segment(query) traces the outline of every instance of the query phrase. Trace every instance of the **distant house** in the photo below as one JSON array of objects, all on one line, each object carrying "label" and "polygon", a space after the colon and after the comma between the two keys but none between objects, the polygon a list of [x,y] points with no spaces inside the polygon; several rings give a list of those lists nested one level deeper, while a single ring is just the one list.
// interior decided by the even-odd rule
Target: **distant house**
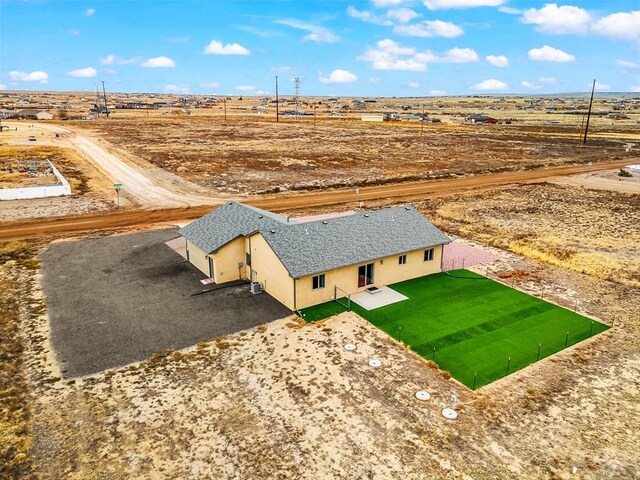
[{"label": "distant house", "polygon": [[367,122],[383,122],[384,120],[384,115],[382,114],[365,114],[361,116],[361,120]]},{"label": "distant house", "polygon": [[258,283],[262,289],[293,311],[325,302],[375,286],[382,286],[442,271],[442,246],[452,241],[412,207],[396,207],[367,212],[348,212],[344,214],[314,217],[296,220],[236,202],[230,202],[182,228],[179,233],[185,240],[188,261],[218,284],[245,279]]},{"label": "distant house", "polygon": [[492,117],[486,115],[480,114],[476,114],[474,115],[470,115],[466,117],[465,122],[468,123],[477,124],[481,123],[486,124],[497,124],[498,120]]},{"label": "distant house", "polygon": [[53,114],[43,110],[31,110],[22,110],[13,114],[13,118],[23,119],[38,120],[49,120],[53,119]]}]

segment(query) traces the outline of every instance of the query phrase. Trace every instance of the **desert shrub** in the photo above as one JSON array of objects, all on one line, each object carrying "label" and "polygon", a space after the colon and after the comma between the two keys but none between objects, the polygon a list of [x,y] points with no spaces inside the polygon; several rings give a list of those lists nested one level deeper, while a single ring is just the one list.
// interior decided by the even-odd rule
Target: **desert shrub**
[{"label": "desert shrub", "polygon": [[632,177],[632,174],[626,170],[622,168],[621,168],[618,173],[618,176],[621,177]]}]

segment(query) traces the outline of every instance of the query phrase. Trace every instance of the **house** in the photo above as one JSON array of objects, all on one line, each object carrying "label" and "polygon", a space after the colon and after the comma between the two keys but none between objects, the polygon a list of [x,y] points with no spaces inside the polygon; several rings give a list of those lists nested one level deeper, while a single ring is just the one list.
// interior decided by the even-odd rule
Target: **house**
[{"label": "house", "polygon": [[476,124],[480,123],[489,124],[494,124],[498,123],[498,120],[492,117],[482,114],[473,114],[475,115],[470,115],[466,117],[465,122],[468,123]]},{"label": "house", "polygon": [[262,289],[293,311],[325,302],[375,286],[382,286],[441,271],[443,246],[451,240],[412,207],[406,206],[367,212],[349,212],[341,215],[314,217],[296,220],[236,202],[228,203],[182,228],[178,233],[185,239],[187,260],[218,284],[244,279],[259,283]]},{"label": "house", "polygon": [[41,110],[31,110],[23,110],[18,112],[13,115],[14,118],[18,118],[36,120],[49,120],[53,119],[53,115],[47,111]]},{"label": "house", "polygon": [[367,122],[383,122],[384,120],[384,115],[382,114],[365,114],[361,116],[361,120]]}]

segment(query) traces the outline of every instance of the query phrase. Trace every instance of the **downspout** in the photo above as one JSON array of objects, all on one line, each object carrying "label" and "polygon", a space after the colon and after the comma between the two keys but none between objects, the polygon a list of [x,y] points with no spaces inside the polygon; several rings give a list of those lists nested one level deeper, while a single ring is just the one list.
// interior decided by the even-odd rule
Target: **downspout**
[{"label": "downspout", "polygon": [[293,282],[293,306],[294,306],[293,310],[296,311],[297,311],[297,303],[296,284],[296,280],[294,277]]},{"label": "downspout", "polygon": [[444,248],[445,244],[442,244],[441,247],[441,253],[440,258],[441,256],[440,262],[440,266],[441,272],[445,270],[443,270],[444,254]]},{"label": "downspout", "polygon": [[253,279],[253,266],[252,268],[253,260],[252,250],[251,241],[251,236],[248,237],[249,243],[249,256],[251,259],[251,265],[247,265],[247,266],[249,269],[249,279],[252,283]]}]

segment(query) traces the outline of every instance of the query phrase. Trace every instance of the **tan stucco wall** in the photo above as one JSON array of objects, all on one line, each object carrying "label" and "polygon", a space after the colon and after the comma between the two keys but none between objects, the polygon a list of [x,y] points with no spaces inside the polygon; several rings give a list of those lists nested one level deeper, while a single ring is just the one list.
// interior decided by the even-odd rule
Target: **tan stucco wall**
[{"label": "tan stucco wall", "polygon": [[214,264],[214,281],[218,284],[240,279],[241,273],[244,277],[244,266],[241,272],[238,267],[239,262],[245,263],[245,237],[238,237],[222,247],[216,252],[211,254]]},{"label": "tan stucco wall", "polygon": [[194,244],[187,239],[186,243],[189,256],[189,262],[191,263],[208,277],[210,275],[208,258],[206,257],[206,253]]},{"label": "tan stucco wall", "polygon": [[293,294],[293,281],[288,272],[262,236],[260,233],[251,236],[251,250],[252,258],[253,280],[259,282],[267,293],[268,293],[290,309],[294,311]]},{"label": "tan stucco wall", "polygon": [[[398,255],[382,258],[369,263],[374,263],[374,285],[379,287],[423,276],[441,271],[441,264],[442,246],[435,246],[433,260],[424,262],[424,249],[417,250],[407,253],[407,263],[403,265],[398,264]],[[296,291],[296,305],[298,309],[326,302],[333,299],[334,291],[334,286],[346,291],[351,294],[364,290],[364,287],[358,288],[358,264],[325,272],[325,288],[312,290],[312,276],[303,277],[297,280]]]}]

